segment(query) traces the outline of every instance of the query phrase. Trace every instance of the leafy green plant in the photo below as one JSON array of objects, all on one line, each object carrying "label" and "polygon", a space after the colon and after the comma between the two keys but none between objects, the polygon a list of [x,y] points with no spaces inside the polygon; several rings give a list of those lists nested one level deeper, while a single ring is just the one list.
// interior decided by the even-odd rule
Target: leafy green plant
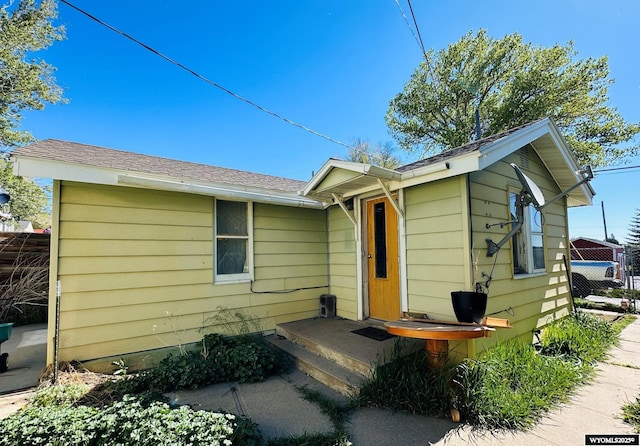
[{"label": "leafy green plant", "polygon": [[209,334],[204,337],[202,351],[186,351],[184,355],[170,355],[161,361],[157,367],[126,378],[108,383],[107,387],[111,390],[123,394],[139,393],[147,391],[166,392],[182,389],[194,389],[214,383],[231,381],[248,382],[260,381],[271,375],[282,372],[289,366],[289,361],[284,354],[276,351],[267,345],[266,341],[259,335],[251,335],[228,337],[217,334]]},{"label": "leafy green plant", "polygon": [[33,396],[30,400],[30,405],[36,407],[59,406],[72,406],[84,396],[90,389],[89,385],[81,384],[68,384],[66,385],[56,385],[41,387]]},{"label": "leafy green plant", "polygon": [[53,445],[57,444],[74,445],[95,445],[134,444],[143,446],[204,444],[209,445],[256,445],[261,444],[244,440],[259,438],[253,432],[250,437],[247,425],[242,437],[236,437],[236,441],[232,443],[235,429],[238,425],[235,415],[192,410],[187,407],[172,409],[166,404],[155,402],[146,406],[135,397],[127,396],[120,401],[101,409],[85,406],[54,405],[48,406],[32,405],[5,419],[0,421],[0,445]]},{"label": "leafy green plant", "polygon": [[114,375],[119,376],[127,376],[128,371],[128,367],[125,362],[124,358],[121,357],[120,359],[112,362],[112,363],[116,368],[116,369],[113,373]]}]

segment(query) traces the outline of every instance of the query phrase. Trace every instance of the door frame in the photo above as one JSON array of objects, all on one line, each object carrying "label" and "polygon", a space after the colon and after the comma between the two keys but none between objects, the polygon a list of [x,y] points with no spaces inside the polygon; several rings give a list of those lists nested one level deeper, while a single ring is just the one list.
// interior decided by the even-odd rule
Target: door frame
[{"label": "door frame", "polygon": [[[369,272],[368,249],[368,229],[369,225],[367,213],[367,202],[385,197],[390,200],[390,194],[384,194],[376,193],[362,196],[357,200],[359,209],[358,211],[360,227],[358,232],[360,233],[358,250],[360,254],[358,257],[358,272],[360,297],[358,302],[360,319],[366,319],[370,317],[369,312],[369,280],[368,276]],[[406,244],[405,217],[403,212],[396,212],[397,232],[398,242],[398,292],[400,304],[400,310],[401,314],[408,311]],[[397,197],[396,203],[401,210],[404,209],[404,190],[400,189],[392,195]]]}]

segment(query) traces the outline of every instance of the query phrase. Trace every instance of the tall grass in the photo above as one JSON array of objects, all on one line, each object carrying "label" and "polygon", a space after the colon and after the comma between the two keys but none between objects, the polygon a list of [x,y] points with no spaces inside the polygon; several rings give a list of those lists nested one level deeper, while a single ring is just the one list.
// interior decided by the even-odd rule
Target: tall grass
[{"label": "tall grass", "polygon": [[404,355],[406,339],[398,338],[388,362],[376,367],[373,373],[362,385],[354,403],[360,406],[383,407],[433,416],[441,416],[448,412],[451,404],[452,396],[449,383],[454,369],[454,364],[447,364],[441,369],[432,369],[428,364],[427,357],[423,350],[408,355]]},{"label": "tall grass", "polygon": [[575,386],[585,380],[588,374],[580,361],[566,360],[538,354],[533,346],[515,341],[509,341],[497,345],[486,353],[481,360],[468,360],[459,365],[454,381],[457,385],[455,403],[465,421],[473,425],[494,429],[523,429],[531,426],[552,404],[565,400]]},{"label": "tall grass", "polygon": [[636,398],[635,403],[629,403],[622,407],[623,413],[623,420],[633,426],[635,432],[640,433],[640,396]]},{"label": "tall grass", "polygon": [[618,334],[628,321],[612,324],[589,314],[580,313],[545,326],[540,345],[536,346],[515,340],[501,343],[489,349],[477,359],[468,359],[456,366],[449,364],[440,369],[430,369],[424,351],[408,356],[400,356],[401,349],[397,348],[389,363],[378,366],[370,379],[363,384],[356,402],[361,405],[390,408],[428,415],[447,415],[452,407],[457,408],[465,421],[474,427],[495,430],[525,429],[531,426],[553,406],[566,400],[579,385],[589,380],[596,362],[604,357],[607,351],[617,340]]}]

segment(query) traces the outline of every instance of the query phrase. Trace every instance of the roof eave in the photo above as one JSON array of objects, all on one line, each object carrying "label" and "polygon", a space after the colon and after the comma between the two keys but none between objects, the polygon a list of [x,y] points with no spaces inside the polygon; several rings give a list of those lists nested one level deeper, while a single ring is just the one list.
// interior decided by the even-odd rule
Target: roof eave
[{"label": "roof eave", "polygon": [[129,171],[62,162],[18,155],[12,156],[14,164],[14,174],[21,176],[48,178],[59,180],[95,184],[123,186],[150,189],[181,192],[231,199],[237,199],[291,206],[321,209],[324,205],[319,201],[311,198],[301,197],[295,192],[282,191],[211,182],[200,182],[162,175],[154,175]]},{"label": "roof eave", "polygon": [[[386,181],[399,181],[401,178],[401,173],[397,171],[369,164],[347,161],[333,159],[329,159],[298,194],[307,197],[316,197],[316,199],[324,201],[332,201],[326,194],[331,192],[318,193],[317,189],[325,178],[335,169],[339,169],[358,174],[358,176],[347,180],[346,183],[362,177],[367,177],[371,178],[373,182],[377,182],[378,179]],[[339,185],[344,187],[344,183]]]}]

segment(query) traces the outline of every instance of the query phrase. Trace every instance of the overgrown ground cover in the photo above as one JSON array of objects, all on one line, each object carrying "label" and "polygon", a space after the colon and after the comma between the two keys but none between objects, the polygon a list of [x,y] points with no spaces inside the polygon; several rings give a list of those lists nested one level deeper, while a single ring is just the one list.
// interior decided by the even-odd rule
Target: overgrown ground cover
[{"label": "overgrown ground cover", "polygon": [[184,351],[181,355],[166,357],[156,368],[133,375],[126,375],[126,366],[122,361],[117,364],[120,377],[114,378],[94,378],[96,374],[78,373],[67,384],[40,387],[28,406],[0,422],[0,445],[85,445],[89,446],[108,445],[225,445],[256,446],[262,444],[262,438],[256,425],[249,419],[229,414],[193,410],[187,407],[171,407],[164,398],[162,393],[180,389],[192,389],[213,383],[227,381],[254,382],[284,371],[288,364],[284,356],[268,347],[262,337],[245,335],[229,337],[213,334],[204,336],[201,350]]},{"label": "overgrown ground cover", "polygon": [[[544,330],[539,344],[533,345],[512,341],[497,345],[475,360],[466,360],[459,365],[449,364],[438,370],[430,369],[423,351],[402,357],[400,340],[390,362],[379,366],[348,404],[336,402],[316,391],[305,388],[299,389],[305,399],[317,405],[332,422],[333,431],[325,433],[270,439],[266,446],[349,446],[348,417],[360,406],[384,407],[433,416],[448,416],[454,406],[471,427],[486,429],[524,429],[531,426],[554,405],[567,399],[577,387],[591,378],[596,363],[616,341],[622,328],[632,320],[629,316],[613,324],[584,313],[578,313],[550,325]],[[192,389],[220,381],[259,381],[273,374],[281,373],[287,361],[265,344],[262,337],[206,335],[200,349],[165,358],[156,369],[128,376],[125,362],[117,362],[119,377],[101,377],[94,383],[84,377],[59,385],[42,387],[28,406],[14,415],[0,421],[0,445],[221,445],[260,446],[265,444],[258,428],[251,420],[230,414],[195,411],[187,407],[172,407],[163,400],[162,394],[179,389]],[[625,419],[640,429],[640,399],[624,408]]]},{"label": "overgrown ground cover", "polygon": [[377,368],[372,377],[362,387],[356,403],[364,406],[385,407],[422,414],[448,416],[451,407],[458,409],[463,421],[477,428],[496,430],[529,428],[545,413],[557,404],[566,400],[578,386],[588,381],[592,376],[596,362],[604,357],[608,349],[615,343],[622,328],[634,319],[627,318],[612,324],[592,315],[581,312],[551,324],[544,330],[539,345],[526,344],[515,340],[499,344],[488,350],[478,359],[469,359],[456,366],[451,363],[439,370],[430,369],[422,352],[406,357],[395,357],[388,363]]}]

